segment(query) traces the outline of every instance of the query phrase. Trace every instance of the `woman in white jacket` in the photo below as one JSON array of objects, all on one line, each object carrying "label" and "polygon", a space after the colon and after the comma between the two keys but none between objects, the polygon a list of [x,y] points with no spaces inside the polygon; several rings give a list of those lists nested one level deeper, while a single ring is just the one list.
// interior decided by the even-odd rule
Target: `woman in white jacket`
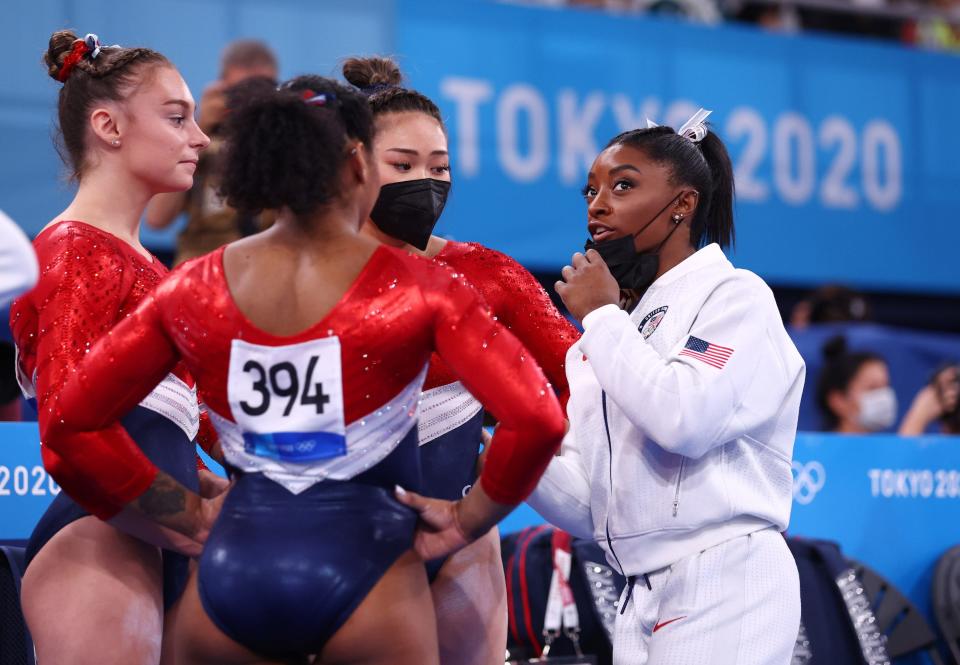
[{"label": "woman in white jacket", "polygon": [[17,296],[33,287],[38,277],[38,271],[37,260],[31,243],[14,221],[0,210],[0,308],[4,307]]},{"label": "woman in white jacket", "polygon": [[567,353],[570,431],[530,502],[549,521],[579,536],[593,538],[604,547],[609,563],[630,580],[620,600],[614,642],[614,665],[789,664],[798,629],[800,604],[797,568],[780,533],[788,524],[792,494],[791,459],[805,369],[802,359],[785,332],[771,290],[754,273],[734,268],[721,252],[734,238],[732,168],[724,144],[703,124],[709,112],[701,111],[677,132],[664,126],[635,130],[616,136],[592,164],[585,189],[590,237],[585,254],[576,254],[556,287],[571,313],[583,323],[584,335]]}]

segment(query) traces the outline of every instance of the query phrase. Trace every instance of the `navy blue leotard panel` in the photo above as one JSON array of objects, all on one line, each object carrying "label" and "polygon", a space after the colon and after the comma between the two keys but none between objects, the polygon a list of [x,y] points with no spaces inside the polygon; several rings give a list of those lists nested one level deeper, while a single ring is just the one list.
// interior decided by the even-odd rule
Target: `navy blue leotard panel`
[{"label": "navy blue leotard panel", "polygon": [[208,616],[227,636],[265,657],[282,659],[320,652],[327,641],[345,622],[387,570],[412,545],[417,513],[397,502],[392,491],[396,484],[419,490],[419,463],[415,427],[389,456],[368,471],[348,481],[324,480],[296,495],[260,473],[236,472],[236,481],[209,536],[199,565],[198,584],[201,601]]}]

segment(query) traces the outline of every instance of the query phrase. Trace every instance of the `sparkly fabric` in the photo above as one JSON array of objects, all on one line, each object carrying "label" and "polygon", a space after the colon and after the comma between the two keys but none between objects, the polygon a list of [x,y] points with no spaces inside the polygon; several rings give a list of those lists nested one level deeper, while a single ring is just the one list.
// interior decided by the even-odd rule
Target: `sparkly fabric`
[{"label": "sparkly fabric", "polygon": [[[510,257],[479,244],[448,241],[435,260],[446,264],[465,277],[480,293],[502,325],[512,332],[531,353],[554,387],[564,408],[570,394],[563,365],[566,352],[579,337],[579,332],[555,307],[544,289],[526,269]],[[438,356],[433,355],[424,389],[450,384],[458,378]]]},{"label": "sparkly fabric", "polygon": [[[195,441],[207,454],[212,454],[215,446],[218,441],[218,436],[208,414],[201,405],[200,419],[198,432]],[[207,468],[198,454],[197,461],[198,469],[203,470]]]},{"label": "sparkly fabric", "polygon": [[[47,228],[33,241],[42,274],[36,288],[12,304],[10,322],[18,350],[19,370],[28,382],[35,383],[38,411],[42,416],[54,413],[63,388],[73,377],[77,365],[96,340],[104,336],[119,321],[127,317],[169,271],[155,258],[147,259],[122,240],[93,226],[78,221],[65,221]],[[88,503],[90,478],[99,478],[105,469],[113,468],[113,472],[104,477],[103,496],[126,497],[125,491],[137,491],[152,467],[133,442],[129,441],[136,453],[129,456],[129,468],[119,461],[128,457],[123,452],[110,450],[100,438],[83,435],[64,448],[65,442],[43,438],[42,455],[46,468],[71,496],[94,514],[114,511],[110,502],[104,503],[102,498]],[[172,370],[189,385],[192,381],[181,365]]]},{"label": "sparkly fabric", "polygon": [[250,324],[231,298],[223,269],[223,249],[185,264],[145,299],[136,312],[93,348],[59,401],[60,414],[43,413],[41,431],[53,431],[68,439],[100,428],[116,449],[133,455],[112,423],[182,358],[197,383],[202,401],[215,413],[231,418],[227,392],[231,343],[236,339],[267,346],[284,346],[335,335],[340,339],[345,422],[347,426],[390,400],[415,378],[435,351],[467,387],[501,422],[481,478],[485,490],[496,501],[514,505],[529,494],[559,443],[563,429],[563,414],[543,374],[514,336],[497,323],[471,286],[447,267],[384,247],[377,249],[353,284],[327,315],[303,332],[279,338]]}]

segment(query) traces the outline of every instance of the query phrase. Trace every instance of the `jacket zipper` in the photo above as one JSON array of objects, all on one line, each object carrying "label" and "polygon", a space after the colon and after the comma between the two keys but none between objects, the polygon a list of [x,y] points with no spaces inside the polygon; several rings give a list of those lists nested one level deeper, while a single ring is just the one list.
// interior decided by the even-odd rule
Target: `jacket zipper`
[{"label": "jacket zipper", "polygon": [[681,459],[681,463],[676,484],[675,495],[673,503],[673,517],[676,518],[678,514],[679,499],[682,476],[685,465],[686,458],[685,457]]},{"label": "jacket zipper", "polygon": [[612,542],[609,525],[610,508],[613,501],[613,479],[612,456],[612,443],[608,421],[606,393],[602,390],[602,409],[607,440],[609,457],[608,462],[610,485],[610,494],[605,522],[606,540],[611,553],[616,561],[620,569],[620,574],[626,576],[623,567],[613,547]]}]

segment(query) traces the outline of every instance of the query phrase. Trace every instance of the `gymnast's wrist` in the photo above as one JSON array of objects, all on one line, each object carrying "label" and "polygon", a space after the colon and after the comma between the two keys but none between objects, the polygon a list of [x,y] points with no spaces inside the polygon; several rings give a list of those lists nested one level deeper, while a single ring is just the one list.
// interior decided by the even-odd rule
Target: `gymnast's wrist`
[{"label": "gymnast's wrist", "polygon": [[480,482],[476,482],[466,497],[455,503],[455,522],[458,529],[467,542],[472,542],[486,534],[489,530],[510,513],[516,506],[503,504],[492,500],[484,490]]}]

